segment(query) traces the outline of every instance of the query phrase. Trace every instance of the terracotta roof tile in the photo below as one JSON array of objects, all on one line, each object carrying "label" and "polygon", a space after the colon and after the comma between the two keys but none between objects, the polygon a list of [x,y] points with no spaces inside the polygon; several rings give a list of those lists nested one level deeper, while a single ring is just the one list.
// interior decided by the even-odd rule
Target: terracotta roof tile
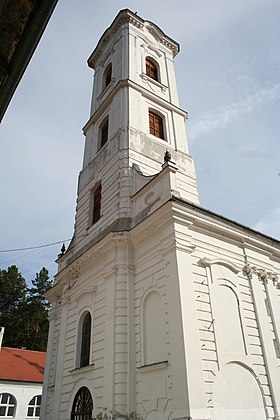
[{"label": "terracotta roof tile", "polygon": [[2,347],[0,351],[0,380],[12,380],[17,381],[38,382],[43,383],[44,372],[46,357],[46,353],[37,351],[16,349],[14,348],[8,348]]}]

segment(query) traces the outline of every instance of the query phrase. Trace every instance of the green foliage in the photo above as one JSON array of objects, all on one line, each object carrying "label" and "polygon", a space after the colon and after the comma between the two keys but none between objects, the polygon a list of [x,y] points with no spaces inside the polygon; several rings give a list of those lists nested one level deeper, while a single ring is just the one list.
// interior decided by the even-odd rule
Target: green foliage
[{"label": "green foliage", "polygon": [[49,322],[48,324],[48,317],[49,305],[44,296],[45,292],[52,286],[48,276],[48,270],[43,267],[32,282],[32,287],[28,288],[25,280],[22,276],[17,267],[14,265],[5,270],[0,270],[0,325],[5,327],[3,346],[29,349],[42,351],[46,351]]}]

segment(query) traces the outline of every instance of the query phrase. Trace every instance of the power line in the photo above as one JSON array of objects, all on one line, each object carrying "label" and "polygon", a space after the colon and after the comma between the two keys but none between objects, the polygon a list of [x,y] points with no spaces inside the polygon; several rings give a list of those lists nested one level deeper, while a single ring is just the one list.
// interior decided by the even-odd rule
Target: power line
[{"label": "power line", "polygon": [[67,239],[60,241],[54,242],[52,243],[35,246],[21,248],[9,249],[4,250],[0,250],[0,253],[16,252],[19,251],[33,250],[42,248],[49,247],[55,245],[61,244],[62,243],[71,241],[72,238],[68,239]]}]

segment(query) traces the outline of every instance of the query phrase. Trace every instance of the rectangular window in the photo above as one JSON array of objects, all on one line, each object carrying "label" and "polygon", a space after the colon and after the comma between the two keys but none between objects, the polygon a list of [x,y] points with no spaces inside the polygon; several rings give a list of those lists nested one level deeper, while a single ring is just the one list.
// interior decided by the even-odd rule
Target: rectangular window
[{"label": "rectangular window", "polygon": [[107,143],[108,139],[108,119],[106,119],[106,120],[102,126],[101,129],[101,148]]},{"label": "rectangular window", "polygon": [[100,219],[101,203],[101,184],[98,185],[93,192],[93,207],[92,220],[92,224],[94,224]]},{"label": "rectangular window", "polygon": [[161,117],[155,113],[151,111],[149,111],[149,122],[150,134],[151,134],[159,138],[164,139],[163,125],[163,121]]}]

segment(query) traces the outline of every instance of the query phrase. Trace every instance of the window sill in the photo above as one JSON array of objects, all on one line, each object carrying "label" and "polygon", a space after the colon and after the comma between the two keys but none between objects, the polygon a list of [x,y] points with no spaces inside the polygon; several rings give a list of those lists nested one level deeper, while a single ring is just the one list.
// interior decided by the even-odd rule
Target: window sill
[{"label": "window sill", "polygon": [[106,97],[108,92],[110,91],[112,87],[115,83],[116,79],[114,78],[112,78],[109,84],[105,87],[97,98],[98,103],[104,96],[104,98]]},{"label": "window sill", "polygon": [[152,83],[154,85],[161,89],[162,92],[166,92],[168,88],[168,87],[164,85],[158,81],[148,76],[147,74],[143,73],[139,75],[140,76],[144,82]]},{"label": "window sill", "polygon": [[163,361],[150,364],[144,365],[141,366],[137,368],[138,371],[142,373],[143,372],[147,372],[155,370],[162,369],[167,367],[169,363],[168,364],[168,360]]},{"label": "window sill", "polygon": [[149,132],[149,137],[150,135],[152,139],[155,140],[162,142],[168,143],[166,142],[168,141],[164,138],[158,137],[150,133]]},{"label": "window sill", "polygon": [[87,234],[89,234],[93,229],[95,227],[98,225],[100,221],[103,216],[102,214],[101,214],[99,219],[97,221],[86,228]]},{"label": "window sill", "polygon": [[93,363],[87,366],[76,368],[73,369],[68,372],[72,374],[73,375],[74,375],[85,372],[92,370],[92,369],[95,365],[95,363]]}]

